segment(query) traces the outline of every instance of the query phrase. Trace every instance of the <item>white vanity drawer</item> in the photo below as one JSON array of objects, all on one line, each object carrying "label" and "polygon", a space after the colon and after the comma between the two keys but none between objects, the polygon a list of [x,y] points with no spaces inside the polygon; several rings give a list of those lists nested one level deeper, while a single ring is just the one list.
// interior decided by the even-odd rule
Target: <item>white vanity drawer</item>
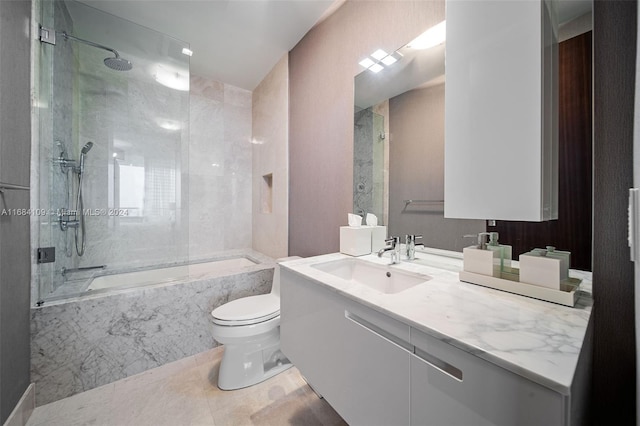
[{"label": "white vanity drawer", "polygon": [[411,355],[411,424],[418,425],[456,426],[473,425],[542,425],[546,426],[566,424],[565,408],[565,397],[556,392],[524,378],[424,333],[411,329],[411,342],[415,347],[415,353]]}]

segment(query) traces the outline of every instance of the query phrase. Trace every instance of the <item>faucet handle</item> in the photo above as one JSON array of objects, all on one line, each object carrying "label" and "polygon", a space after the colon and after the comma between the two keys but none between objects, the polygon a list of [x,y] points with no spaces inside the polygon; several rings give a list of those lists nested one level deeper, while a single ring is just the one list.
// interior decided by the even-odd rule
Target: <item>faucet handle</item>
[{"label": "faucet handle", "polygon": [[393,236],[386,239],[385,238],[385,243],[389,244],[393,247],[400,244],[400,237],[395,237]]}]

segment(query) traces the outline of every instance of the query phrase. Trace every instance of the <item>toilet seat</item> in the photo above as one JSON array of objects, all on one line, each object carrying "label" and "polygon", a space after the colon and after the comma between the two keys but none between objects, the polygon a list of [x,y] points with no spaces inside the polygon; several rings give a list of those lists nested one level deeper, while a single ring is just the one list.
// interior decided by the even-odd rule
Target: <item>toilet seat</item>
[{"label": "toilet seat", "polygon": [[280,302],[279,298],[271,294],[260,295],[245,297],[231,301],[213,310],[211,314],[215,324],[226,326],[237,326],[255,324],[267,321],[280,315]]}]

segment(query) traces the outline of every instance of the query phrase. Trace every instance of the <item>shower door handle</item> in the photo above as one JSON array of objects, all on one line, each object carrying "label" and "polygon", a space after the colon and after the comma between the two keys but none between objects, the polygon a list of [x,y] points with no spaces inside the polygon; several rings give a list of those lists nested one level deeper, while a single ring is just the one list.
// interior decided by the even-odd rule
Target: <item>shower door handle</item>
[{"label": "shower door handle", "polygon": [[29,186],[18,185],[5,183],[0,182],[0,193],[4,192],[6,190],[30,190]]}]

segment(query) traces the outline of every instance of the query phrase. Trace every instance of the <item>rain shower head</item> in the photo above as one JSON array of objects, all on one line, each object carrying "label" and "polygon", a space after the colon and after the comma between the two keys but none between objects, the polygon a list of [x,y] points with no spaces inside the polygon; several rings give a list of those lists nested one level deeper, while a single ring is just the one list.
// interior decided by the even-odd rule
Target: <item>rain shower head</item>
[{"label": "rain shower head", "polygon": [[81,150],[81,154],[86,154],[90,151],[93,146],[93,142],[87,142],[83,147]]},{"label": "rain shower head", "polygon": [[132,69],[133,67],[132,63],[128,60],[120,57],[119,53],[114,49],[86,40],[70,35],[63,31],[60,33],[66,40],[70,40],[80,42],[94,47],[112,52],[116,57],[109,57],[104,59],[104,64],[108,67],[114,70],[119,71],[127,71]]},{"label": "rain shower head", "polygon": [[120,57],[118,55],[115,57],[109,57],[104,59],[104,64],[108,67],[114,70],[119,71],[127,71],[132,69],[132,64],[130,61]]}]

